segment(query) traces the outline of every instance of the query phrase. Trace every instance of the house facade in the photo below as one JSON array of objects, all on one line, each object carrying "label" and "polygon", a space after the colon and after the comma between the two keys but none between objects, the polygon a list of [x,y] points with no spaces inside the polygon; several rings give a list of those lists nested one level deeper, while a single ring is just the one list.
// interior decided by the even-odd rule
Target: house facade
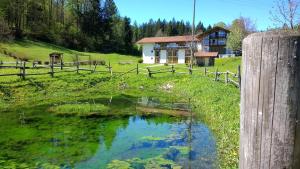
[{"label": "house facade", "polygon": [[[174,36],[170,37],[154,37],[144,38],[136,43],[142,45],[143,49],[143,62],[147,64],[162,64],[166,63],[171,64],[190,64],[191,62],[192,52],[191,48],[193,40],[193,36]],[[228,51],[226,48],[227,34],[228,36],[229,31],[223,28],[216,27],[208,31],[200,34],[196,36],[194,40],[195,44],[194,52],[195,59],[195,63],[201,66],[209,66],[214,64],[214,59],[220,55],[224,55],[228,53]]]}]

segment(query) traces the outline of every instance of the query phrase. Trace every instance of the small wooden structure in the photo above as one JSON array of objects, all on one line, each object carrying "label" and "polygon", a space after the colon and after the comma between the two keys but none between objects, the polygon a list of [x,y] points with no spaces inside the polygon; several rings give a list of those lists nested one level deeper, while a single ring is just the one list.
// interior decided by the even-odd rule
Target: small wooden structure
[{"label": "small wooden structure", "polygon": [[52,63],[53,61],[54,64],[61,63],[63,59],[63,53],[59,53],[56,52],[49,54],[50,63]]},{"label": "small wooden structure", "polygon": [[241,96],[241,109],[240,158],[239,169],[296,169],[300,168],[300,34],[288,32],[267,32],[265,33],[258,33],[248,36],[243,43],[243,58]]}]

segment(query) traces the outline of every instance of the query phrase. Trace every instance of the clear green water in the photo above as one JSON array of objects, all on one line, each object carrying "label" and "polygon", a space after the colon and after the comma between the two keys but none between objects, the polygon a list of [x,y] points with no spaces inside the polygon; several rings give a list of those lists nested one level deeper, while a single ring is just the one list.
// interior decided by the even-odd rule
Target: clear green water
[{"label": "clear green water", "polygon": [[[129,168],[141,169],[146,168],[190,168],[195,169],[216,168],[216,143],[209,129],[204,125],[187,117],[173,117],[162,115],[137,115],[137,112],[129,114],[123,113],[119,116],[87,117],[71,116],[57,116],[48,111],[49,106],[34,106],[26,109],[11,111],[1,112],[0,117],[0,168],[76,168],[80,169]],[[121,99],[119,104],[114,107],[114,102],[108,102],[113,105],[110,107],[113,112],[120,111],[134,111],[137,102],[125,101]],[[121,105],[125,109],[120,108]]]}]

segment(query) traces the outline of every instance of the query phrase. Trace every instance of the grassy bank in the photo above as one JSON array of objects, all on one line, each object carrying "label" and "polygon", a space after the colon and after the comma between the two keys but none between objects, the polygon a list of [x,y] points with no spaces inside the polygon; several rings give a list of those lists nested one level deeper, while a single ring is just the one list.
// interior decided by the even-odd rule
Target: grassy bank
[{"label": "grassy bank", "polygon": [[[46,75],[34,77],[30,77],[25,80],[21,80],[16,77],[1,78],[0,91],[0,112],[11,111],[15,111],[32,108],[47,106],[52,108],[46,110],[54,113],[70,113],[75,114],[79,112],[83,112],[89,115],[94,112],[99,112],[108,109],[99,103],[112,99],[117,101],[120,107],[116,107],[111,110],[112,114],[118,116],[118,109],[123,108],[128,115],[134,112],[130,109],[126,110],[126,104],[131,104],[131,100],[143,97],[151,97],[160,98],[161,100],[177,102],[191,100],[193,105],[193,110],[202,121],[209,126],[214,133],[217,141],[220,168],[237,168],[238,158],[239,118],[239,89],[231,85],[227,85],[221,82],[215,82],[211,78],[202,76],[201,72],[191,75],[178,74],[172,75],[171,73],[156,75],[152,78],[148,78],[145,74],[136,75],[135,73],[116,78],[111,79],[109,74],[92,74],[83,72],[79,74],[71,73],[57,74],[53,79]],[[66,56],[71,58],[76,51],[67,50],[41,43],[31,42],[21,42],[14,44],[0,44],[10,50],[19,51],[25,53],[33,60],[37,58],[47,60],[49,52],[54,51],[64,52]],[[128,70],[136,65],[138,58],[130,56],[126,56],[115,54],[108,55],[98,54],[90,54],[100,59],[104,59],[111,62],[114,71],[123,71]],[[230,70],[235,71],[238,64],[240,64],[240,58],[218,59],[215,66],[208,69]],[[86,102],[94,102],[95,100],[98,104],[93,108]],[[118,64],[122,61],[132,61],[132,63],[127,65]],[[164,88],[166,85],[173,86],[169,89]],[[142,68],[148,65],[141,65]],[[4,59],[8,57],[0,56]],[[184,65],[179,66],[184,68]]]}]

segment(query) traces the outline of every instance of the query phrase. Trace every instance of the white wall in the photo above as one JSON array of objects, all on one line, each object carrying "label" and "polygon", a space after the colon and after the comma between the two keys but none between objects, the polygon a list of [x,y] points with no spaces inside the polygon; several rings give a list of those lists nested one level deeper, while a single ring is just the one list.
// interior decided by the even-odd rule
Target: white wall
[{"label": "white wall", "polygon": [[184,49],[180,49],[178,52],[178,63],[181,64],[185,64],[185,50]]},{"label": "white wall", "polygon": [[142,63],[150,64],[154,64],[155,62],[155,57],[154,44],[143,44],[143,60],[144,62]]},{"label": "white wall", "polygon": [[165,64],[163,63],[167,63],[167,51],[165,50],[161,50],[160,53],[160,63]]}]

